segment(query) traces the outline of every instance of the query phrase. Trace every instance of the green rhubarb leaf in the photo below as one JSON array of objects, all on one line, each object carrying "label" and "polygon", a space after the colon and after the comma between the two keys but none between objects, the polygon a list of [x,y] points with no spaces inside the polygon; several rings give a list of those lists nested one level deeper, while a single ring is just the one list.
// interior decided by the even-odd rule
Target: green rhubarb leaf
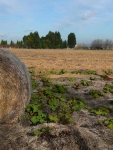
[{"label": "green rhubarb leaf", "polygon": [[33,105],[33,113],[35,113],[39,111],[38,109],[38,105]]},{"label": "green rhubarb leaf", "polygon": [[50,131],[50,127],[48,126],[44,128],[43,127],[42,132],[49,132]]},{"label": "green rhubarb leaf", "polygon": [[38,122],[37,116],[32,116],[31,119],[30,119],[33,124],[37,124]]},{"label": "green rhubarb leaf", "polygon": [[54,122],[58,122],[58,120],[59,120],[57,116],[55,116],[49,115],[49,117],[50,121]]},{"label": "green rhubarb leaf", "polygon": [[50,100],[49,102],[49,106],[54,112],[56,110],[57,106],[57,102],[56,98],[54,98]]},{"label": "green rhubarb leaf", "polygon": [[82,108],[78,105],[75,106],[74,107],[73,105],[72,110],[77,111],[81,109]]},{"label": "green rhubarb leaf", "polygon": [[34,130],[33,133],[35,136],[39,136],[41,134],[40,130]]},{"label": "green rhubarb leaf", "polygon": [[108,129],[109,127],[112,131],[113,129],[113,122],[112,122],[108,125]]}]

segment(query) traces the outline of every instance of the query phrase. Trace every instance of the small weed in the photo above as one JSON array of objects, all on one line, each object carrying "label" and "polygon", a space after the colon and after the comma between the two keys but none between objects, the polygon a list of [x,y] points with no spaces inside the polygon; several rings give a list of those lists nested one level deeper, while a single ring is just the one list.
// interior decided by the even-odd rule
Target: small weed
[{"label": "small weed", "polygon": [[102,73],[106,75],[111,75],[113,73],[111,71],[107,70],[102,70]]},{"label": "small weed", "polygon": [[30,68],[29,73],[31,73],[31,75],[35,75],[36,74],[35,70],[31,69]]},{"label": "small weed", "polygon": [[41,111],[40,114],[39,112],[37,116],[32,116],[30,120],[32,123],[32,124],[36,125],[37,124],[41,124],[45,122],[45,120],[46,114],[43,114]]},{"label": "small weed", "polygon": [[96,75],[98,73],[94,70],[89,70],[85,72],[88,74]]},{"label": "small weed", "polygon": [[39,130],[34,130],[33,133],[35,136],[40,136],[41,135],[41,131]]},{"label": "small weed", "polygon": [[70,78],[67,79],[71,82],[74,82],[75,80],[75,79],[70,77]]},{"label": "small weed", "polygon": [[113,130],[113,119],[109,118],[108,118],[104,120],[99,120],[99,124],[106,126],[110,129]]},{"label": "small weed", "polygon": [[38,97],[38,94],[32,94],[31,96],[31,100],[33,100],[33,101],[38,99],[39,95]]},{"label": "small weed", "polygon": [[90,80],[98,80],[96,78],[92,76],[91,78],[90,76]]},{"label": "small weed", "polygon": [[105,95],[102,91],[96,90],[90,90],[88,94],[92,96],[94,98],[99,98],[100,96],[104,96]]},{"label": "small weed", "polygon": [[58,106],[57,103],[57,99],[55,98],[51,98],[48,103],[50,108],[51,108],[51,110],[55,111],[56,110]]},{"label": "small weed", "polygon": [[106,93],[113,93],[113,83],[110,84],[106,83],[103,89],[103,92]]},{"label": "small weed", "polygon": [[38,130],[34,130],[33,133],[36,137],[37,136],[48,135],[50,131],[50,127],[48,126],[46,127]]},{"label": "small weed", "polygon": [[60,69],[62,70],[56,74],[61,75],[66,73],[68,72],[64,69]]},{"label": "small weed", "polygon": [[33,91],[35,89],[41,84],[33,78],[31,78],[32,88]]},{"label": "small weed", "polygon": [[59,84],[54,84],[53,86],[52,84],[52,88],[51,91],[54,92],[63,94],[64,93],[68,92],[68,91],[63,85]]},{"label": "small weed", "polygon": [[110,93],[111,89],[108,87],[104,87],[103,90],[104,93]]},{"label": "small weed", "polygon": [[93,86],[93,82],[92,81],[82,80],[81,79],[80,83],[74,83],[73,88],[75,89],[79,89],[83,86]]},{"label": "small weed", "polygon": [[49,117],[50,122],[58,122],[59,120],[59,118],[58,117],[54,115],[55,116],[52,115],[47,116]]},{"label": "small weed", "polygon": [[80,72],[78,71],[73,71],[70,73],[75,74],[80,74]]},{"label": "small weed", "polygon": [[41,80],[42,81],[44,86],[51,86],[52,83],[50,79],[46,77],[42,77]]},{"label": "small weed", "polygon": [[93,83],[90,81],[85,80],[81,80],[81,84],[84,86],[93,86]]},{"label": "small weed", "polygon": [[74,89],[79,89],[83,86],[79,83],[75,83],[73,86]]},{"label": "small weed", "polygon": [[45,72],[41,71],[39,71],[39,74],[43,75],[47,74]]},{"label": "small weed", "polygon": [[94,70],[79,70],[77,71],[73,71],[70,73],[75,74],[87,74],[96,75],[98,73]]},{"label": "small weed", "polygon": [[91,110],[91,112],[96,114],[97,115],[108,115],[112,110],[108,107],[104,105],[105,106],[98,107],[100,108],[93,110],[95,109]]},{"label": "small weed", "polygon": [[53,97],[53,93],[50,88],[46,87],[43,89],[43,91],[44,95],[49,97]]},{"label": "small weed", "polygon": [[83,99],[77,99],[79,100],[73,99],[71,102],[71,100],[67,102],[70,103],[71,103],[72,109],[73,111],[77,111],[82,109],[85,108],[84,101]]},{"label": "small weed", "polygon": [[56,73],[52,70],[47,72],[48,75],[54,74]]}]

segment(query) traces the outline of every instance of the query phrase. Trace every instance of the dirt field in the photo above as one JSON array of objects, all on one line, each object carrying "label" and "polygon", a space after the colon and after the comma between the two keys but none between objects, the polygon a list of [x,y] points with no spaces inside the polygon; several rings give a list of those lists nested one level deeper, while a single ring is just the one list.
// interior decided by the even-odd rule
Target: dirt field
[{"label": "dirt field", "polygon": [[[22,123],[21,121],[14,124],[8,125],[0,125],[0,150],[55,150],[53,149],[62,150],[106,150],[113,150],[113,130],[110,130],[107,126],[99,124],[99,120],[103,120],[107,118],[113,119],[113,111],[106,116],[93,114],[86,109],[81,109],[83,110],[73,112],[74,124],[70,125],[64,125],[56,123],[48,123],[36,125],[37,126],[30,125],[27,121]],[[92,108],[97,108],[103,105],[107,106],[113,110],[113,93],[105,93],[105,96],[101,96],[98,98],[94,98],[90,95],[88,93],[91,89],[95,90],[94,89],[102,91],[102,90],[106,84],[111,84],[113,81],[113,51],[100,51],[66,50],[40,50],[10,49],[6,49],[13,53],[21,59],[25,64],[29,68],[35,69],[37,72],[42,71],[46,72],[47,71],[60,71],[62,68],[69,72],[77,70],[84,70],[88,69],[91,70],[95,70],[101,74],[103,69],[112,71],[111,78],[107,77],[102,79],[100,75],[96,74],[97,75],[86,75],[82,74],[78,75],[69,73],[67,74],[57,75],[55,74],[49,75],[53,84],[62,84],[69,92],[64,94],[64,96],[70,98],[70,99],[75,98],[83,98],[86,104]],[[32,133],[33,131],[41,128],[43,126],[48,126],[56,132],[48,138],[48,136],[43,138],[39,136],[33,136]],[[76,85],[80,83],[82,80],[92,81],[94,85],[88,86],[82,86],[78,90]],[[34,76],[40,84],[38,88],[44,88],[41,80],[41,76],[34,75]],[[73,77],[74,81],[72,83],[68,78]],[[95,80],[91,80],[90,77],[94,77]],[[63,132],[68,131],[70,132]]]},{"label": "dirt field", "polygon": [[64,69],[69,72],[70,71],[72,71],[82,69],[86,70],[87,69],[92,70],[96,70],[99,74],[103,69],[105,70],[109,70],[113,71],[113,51],[104,50],[98,51],[94,50],[46,50],[41,50],[23,49],[6,49],[9,51],[13,53],[21,59],[25,64],[28,68],[33,67],[37,72],[42,71],[46,72],[47,71],[53,70],[54,71],[58,71],[62,69]]}]

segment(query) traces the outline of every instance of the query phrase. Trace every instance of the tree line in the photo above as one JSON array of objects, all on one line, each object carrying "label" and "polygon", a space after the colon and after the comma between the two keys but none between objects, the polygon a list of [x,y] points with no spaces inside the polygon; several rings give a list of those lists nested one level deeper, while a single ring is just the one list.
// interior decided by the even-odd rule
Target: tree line
[{"label": "tree line", "polygon": [[79,44],[74,48],[76,49],[80,50],[78,49],[92,50],[113,50],[113,41],[109,39],[104,40],[100,39],[96,39],[92,41],[91,44]]},{"label": "tree line", "polygon": [[93,40],[91,45],[91,49],[98,49],[96,50],[101,49],[110,49],[108,50],[113,49],[113,41],[108,39],[107,39],[104,41],[100,39],[95,39],[97,40]]},{"label": "tree line", "polygon": [[55,32],[49,31],[47,35],[44,37],[45,36],[40,37],[38,32],[36,30],[33,34],[31,31],[29,35],[24,35],[21,41],[18,41],[15,43],[11,40],[10,44],[8,44],[7,40],[1,40],[0,47],[9,47],[20,48],[37,49],[61,49],[69,47],[70,48],[74,48],[76,44],[76,37],[74,33],[70,33],[68,36],[67,42],[66,40],[62,40],[60,32]]}]

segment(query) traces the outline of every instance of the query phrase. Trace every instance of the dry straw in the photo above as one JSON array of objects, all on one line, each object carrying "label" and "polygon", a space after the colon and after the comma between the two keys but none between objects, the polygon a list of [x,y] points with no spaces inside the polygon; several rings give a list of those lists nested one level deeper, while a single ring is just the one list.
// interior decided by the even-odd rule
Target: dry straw
[{"label": "dry straw", "polygon": [[29,74],[24,64],[14,55],[6,51],[0,49],[0,123],[4,123],[8,122],[8,123],[17,121],[17,120],[19,117],[23,112],[26,104],[29,102],[30,98],[31,90],[30,86],[30,81]]}]

